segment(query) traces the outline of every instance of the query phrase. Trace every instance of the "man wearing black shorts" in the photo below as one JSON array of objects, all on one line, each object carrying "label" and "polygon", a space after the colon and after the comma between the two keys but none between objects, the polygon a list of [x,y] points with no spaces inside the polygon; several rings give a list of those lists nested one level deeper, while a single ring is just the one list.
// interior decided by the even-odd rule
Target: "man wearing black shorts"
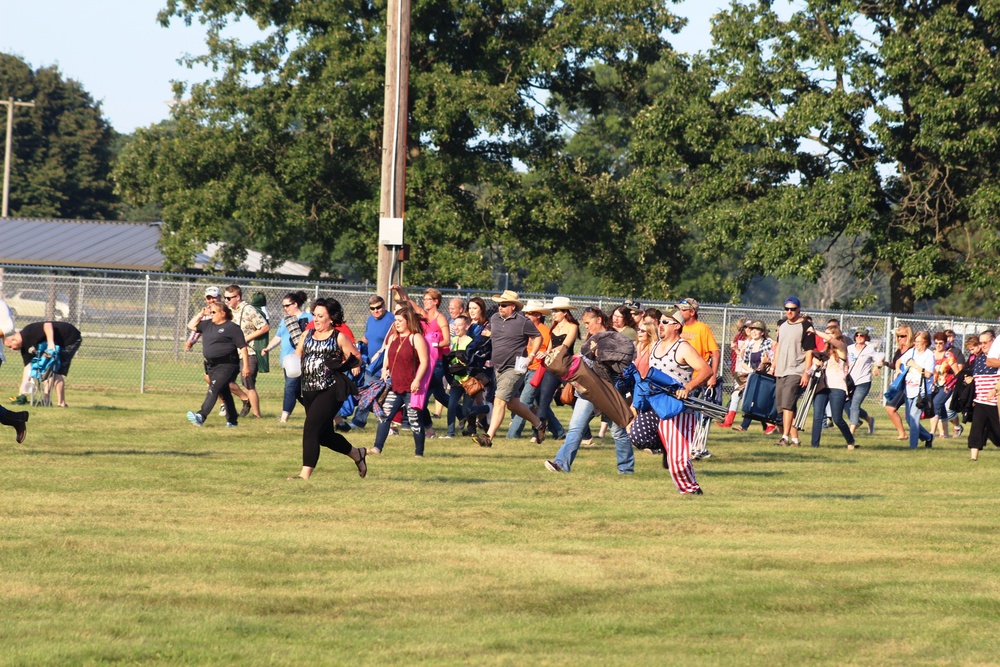
[{"label": "man wearing black shorts", "polygon": [[51,321],[28,324],[21,331],[4,338],[4,345],[12,350],[20,350],[25,367],[24,376],[25,382],[30,372],[30,365],[41,343],[46,343],[46,354],[50,356],[56,345],[59,349],[60,370],[54,377],[54,385],[58,407],[67,407],[65,399],[65,378],[68,374],[72,360],[82,343],[81,331],[69,323]]},{"label": "man wearing black shorts", "polygon": [[786,319],[778,328],[777,341],[773,349],[774,362],[772,371],[776,379],[776,404],[782,415],[782,423],[783,435],[776,445],[800,445],[798,432],[793,423],[796,409],[797,398],[802,388],[807,386],[809,377],[808,370],[812,364],[812,352],[803,345],[805,330],[812,325],[802,316],[799,299],[793,296],[785,299],[784,308]]}]

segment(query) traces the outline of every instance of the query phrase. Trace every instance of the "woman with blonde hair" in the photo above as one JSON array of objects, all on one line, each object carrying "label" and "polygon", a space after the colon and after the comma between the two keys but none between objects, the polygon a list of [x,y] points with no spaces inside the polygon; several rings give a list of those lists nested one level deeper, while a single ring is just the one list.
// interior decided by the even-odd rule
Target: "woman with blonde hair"
[{"label": "woman with blonde hair", "polygon": [[813,352],[814,363],[826,365],[824,369],[826,388],[817,391],[813,400],[813,421],[811,435],[811,447],[819,447],[826,415],[826,406],[830,406],[832,420],[840,430],[845,439],[848,449],[855,449],[855,438],[844,416],[844,409],[847,398],[847,390],[846,377],[848,369],[846,364],[847,350],[839,324],[830,322],[824,332],[817,331],[816,335],[827,343],[825,352]]},{"label": "woman with blonde hair", "polygon": [[921,394],[929,395],[928,380],[933,377],[935,362],[933,352],[929,349],[931,338],[927,331],[921,331],[916,334],[913,347],[898,359],[895,366],[898,371],[906,373],[904,394],[905,398],[906,414],[909,430],[909,447],[916,450],[920,441],[924,441],[926,447],[932,447],[934,436],[923,427],[920,422],[923,410],[918,404],[918,399]]},{"label": "woman with blonde hair", "polygon": [[[897,440],[905,440],[909,437],[903,427],[901,419],[898,410],[905,401],[905,397],[904,392],[900,392],[893,401],[886,401],[885,408],[888,417],[897,430]],[[897,350],[891,360],[891,365],[894,369],[899,359],[913,347],[913,334],[912,329],[908,326],[898,326],[895,333]]]}]

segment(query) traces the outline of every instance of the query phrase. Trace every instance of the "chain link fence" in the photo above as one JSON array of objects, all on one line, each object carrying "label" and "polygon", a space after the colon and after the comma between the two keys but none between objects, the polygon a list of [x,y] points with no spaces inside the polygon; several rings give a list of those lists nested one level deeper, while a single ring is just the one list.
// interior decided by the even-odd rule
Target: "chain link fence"
[{"label": "chain link fence", "polygon": [[[199,346],[190,352],[184,352],[188,319],[204,305],[205,287],[239,284],[247,301],[257,291],[265,296],[272,332],[281,319],[281,298],[287,293],[302,290],[312,299],[320,296],[337,298],[343,306],[347,323],[360,339],[368,316],[368,299],[375,291],[372,285],[195,276],[178,274],[132,275],[125,277],[60,275],[51,271],[28,273],[7,268],[0,273],[0,293],[14,312],[17,327],[43,320],[65,320],[80,328],[85,340],[73,363],[72,385],[96,388],[132,388],[141,392],[201,391],[202,359]],[[933,332],[951,329],[956,332],[956,345],[961,345],[965,337],[994,326],[995,322],[927,316],[811,310],[803,303],[803,310],[819,326],[836,317],[847,335],[857,327],[868,327],[872,344],[889,358],[895,350],[894,328],[904,325]],[[729,350],[739,328],[746,319],[764,321],[772,337],[783,312],[778,307],[702,305],[698,317],[711,328],[723,352],[721,368],[727,390],[733,387]],[[270,373],[259,376],[258,386],[263,396],[280,397],[284,383],[279,359],[273,358]],[[625,300],[598,296],[569,296],[578,320],[583,307],[596,306],[608,313]],[[483,296],[489,304],[492,292],[442,289],[444,311],[449,298]],[[878,406],[891,374],[881,374],[882,391],[873,388],[865,407]],[[668,301],[648,301],[641,305],[665,310],[673,305]],[[552,294],[522,294],[522,299],[535,298],[551,301]],[[11,392],[20,380],[10,377]],[[423,288],[413,287],[410,295],[420,294]]]}]

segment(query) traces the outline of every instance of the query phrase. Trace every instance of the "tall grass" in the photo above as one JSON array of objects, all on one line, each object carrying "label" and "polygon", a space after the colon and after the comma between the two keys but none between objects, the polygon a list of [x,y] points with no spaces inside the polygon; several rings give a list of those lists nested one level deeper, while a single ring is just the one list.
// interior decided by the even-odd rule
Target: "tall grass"
[{"label": "tall grass", "polygon": [[[200,386],[153,395],[75,388],[70,377],[69,410],[34,410],[26,443],[18,447],[9,428],[0,432],[2,536],[0,540],[0,663],[13,664],[163,663],[168,664],[767,664],[996,664],[1000,579],[995,504],[1000,454],[988,450],[977,465],[968,463],[963,441],[943,441],[932,450],[909,451],[889,434],[860,438],[863,448],[848,453],[829,430],[819,450],[778,448],[761,435],[712,432],[713,458],[695,465],[706,496],[679,497],[657,458],[639,453],[634,477],[616,475],[612,444],[582,450],[571,475],[556,475],[542,469],[557,445],[500,440],[488,451],[465,439],[429,441],[425,459],[414,459],[410,436],[392,437],[382,457],[370,457],[368,479],[359,479],[352,461],[325,449],[310,482],[285,481],[300,466],[301,413],[287,425],[276,424],[277,389],[264,391],[265,420],[245,419],[229,431],[215,414],[198,430],[182,416],[201,403]],[[349,436],[359,447],[372,444],[372,428]]]}]

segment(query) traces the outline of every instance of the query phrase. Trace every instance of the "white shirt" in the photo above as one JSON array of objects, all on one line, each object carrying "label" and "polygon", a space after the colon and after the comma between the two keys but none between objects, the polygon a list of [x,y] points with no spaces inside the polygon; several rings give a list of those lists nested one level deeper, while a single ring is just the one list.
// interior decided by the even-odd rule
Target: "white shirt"
[{"label": "white shirt", "polygon": [[[0,297],[0,331],[6,336],[12,335],[15,331],[15,327],[12,314],[9,307],[4,300]],[[0,343],[0,363],[6,360],[3,350],[4,348]]]},{"label": "white shirt", "polygon": [[848,362],[850,369],[850,375],[853,379],[856,385],[872,382],[872,368],[874,363],[884,361],[884,356],[873,346],[869,343],[866,344],[859,354],[856,343],[847,347],[848,357]]},{"label": "white shirt", "polygon": [[[916,398],[920,391],[920,383],[923,379],[925,383],[925,392],[927,378],[923,375],[922,370],[932,375],[935,364],[934,352],[928,348],[919,354],[914,347],[902,356],[902,366],[906,374],[906,378],[905,382],[907,398]],[[916,362],[916,367],[907,369],[906,364],[911,359]]]}]

